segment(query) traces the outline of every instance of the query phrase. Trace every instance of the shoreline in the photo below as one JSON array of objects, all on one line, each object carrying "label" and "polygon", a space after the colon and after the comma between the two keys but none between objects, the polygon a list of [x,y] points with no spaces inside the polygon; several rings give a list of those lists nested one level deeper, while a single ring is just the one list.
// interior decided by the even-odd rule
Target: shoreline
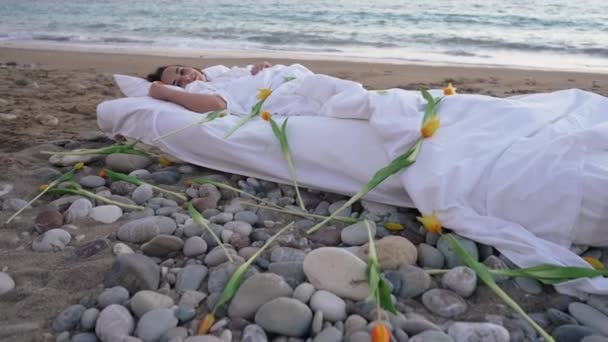
[{"label": "shoreline", "polygon": [[[91,43],[86,44],[21,40],[0,41],[0,50],[9,49],[82,53],[88,53],[118,55],[128,55],[181,58],[240,59],[243,54],[253,58],[260,58],[278,60],[299,60],[315,62],[325,61],[368,64],[399,65],[429,67],[444,67],[492,69],[552,72],[566,72],[608,75],[608,68],[600,68],[540,67],[536,65],[530,65],[483,63],[454,62],[412,59],[364,57],[344,54],[315,52],[243,49],[243,50],[202,49],[175,47],[149,47],[108,45]],[[167,53],[168,49],[172,53]]]}]

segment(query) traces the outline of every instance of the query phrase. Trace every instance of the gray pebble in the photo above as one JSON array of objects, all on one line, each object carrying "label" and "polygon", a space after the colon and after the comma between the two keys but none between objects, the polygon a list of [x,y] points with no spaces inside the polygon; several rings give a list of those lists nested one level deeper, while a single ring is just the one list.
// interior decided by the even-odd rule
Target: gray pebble
[{"label": "gray pebble", "polygon": [[79,182],[80,186],[91,188],[95,188],[103,186],[106,184],[106,180],[104,178],[94,175],[90,175],[88,176],[82,177]]},{"label": "gray pebble", "polygon": [[75,328],[80,321],[82,316],[86,309],[83,305],[76,304],[70,306],[61,312],[55,319],[52,324],[52,328],[54,332],[60,332],[72,330]]},{"label": "gray pebble", "polygon": [[129,294],[128,290],[121,286],[116,286],[114,287],[105,289],[97,298],[98,306],[102,309],[112,304],[124,304],[129,298]]},{"label": "gray pebble", "polygon": [[467,267],[463,266],[459,266],[450,270],[445,274],[443,275],[441,280],[444,287],[453,291],[462,297],[466,298],[472,295],[475,290],[477,283],[477,276],[475,272],[471,269]]},{"label": "gray pebble", "polygon": [[424,305],[429,311],[446,318],[457,316],[467,311],[467,304],[465,300],[452,291],[441,289],[433,289],[426,292],[422,295],[422,301]]}]

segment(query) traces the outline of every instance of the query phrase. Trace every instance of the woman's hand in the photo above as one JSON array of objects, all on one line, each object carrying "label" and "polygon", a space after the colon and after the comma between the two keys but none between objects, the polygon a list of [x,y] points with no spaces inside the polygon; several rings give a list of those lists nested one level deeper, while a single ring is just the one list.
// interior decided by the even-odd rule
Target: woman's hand
[{"label": "woman's hand", "polygon": [[258,64],[257,64],[252,68],[251,73],[253,75],[255,75],[264,69],[272,66],[272,64],[266,61],[263,62]]},{"label": "woman's hand", "polygon": [[169,99],[170,95],[174,90],[170,88],[163,83],[159,81],[156,81],[151,84],[148,95],[153,98],[166,101]]}]

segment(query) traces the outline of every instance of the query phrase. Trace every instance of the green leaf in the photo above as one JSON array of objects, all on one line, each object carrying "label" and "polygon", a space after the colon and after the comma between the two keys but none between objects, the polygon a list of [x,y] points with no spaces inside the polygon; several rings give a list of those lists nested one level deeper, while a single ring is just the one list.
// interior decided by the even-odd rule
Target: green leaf
[{"label": "green leaf", "polygon": [[122,181],[130,183],[138,186],[144,184],[145,182],[133,176],[129,176],[125,174],[118,172],[113,171],[108,169],[103,169],[106,173],[107,177],[114,181]]},{"label": "green leaf", "polygon": [[393,303],[391,296],[391,292],[390,288],[386,282],[382,278],[379,283],[379,294],[380,304],[382,308],[396,315],[397,311]]},{"label": "green leaf", "polygon": [[224,137],[224,139],[226,139],[230,136],[239,128],[254,117],[260,114],[260,111],[265,100],[260,100],[253,106],[251,111],[250,114],[242,118]]},{"label": "green leaf", "polygon": [[503,270],[495,270],[501,275],[513,277],[522,277],[533,278],[546,284],[551,285],[575,279],[587,277],[591,278],[601,276],[608,276],[608,270],[597,270],[592,268],[563,266],[547,264],[541,264],[536,266],[527,268]]}]

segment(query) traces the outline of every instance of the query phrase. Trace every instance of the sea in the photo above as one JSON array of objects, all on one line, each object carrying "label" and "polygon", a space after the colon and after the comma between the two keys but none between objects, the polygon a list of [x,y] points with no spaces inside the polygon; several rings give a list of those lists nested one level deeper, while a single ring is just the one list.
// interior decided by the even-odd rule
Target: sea
[{"label": "sea", "polygon": [[13,42],[43,42],[50,46],[97,47],[134,47],[139,48],[208,50],[295,53],[320,57],[370,59],[396,63],[492,66],[573,70],[608,73],[608,0],[317,0],[0,0],[0,46]]}]

